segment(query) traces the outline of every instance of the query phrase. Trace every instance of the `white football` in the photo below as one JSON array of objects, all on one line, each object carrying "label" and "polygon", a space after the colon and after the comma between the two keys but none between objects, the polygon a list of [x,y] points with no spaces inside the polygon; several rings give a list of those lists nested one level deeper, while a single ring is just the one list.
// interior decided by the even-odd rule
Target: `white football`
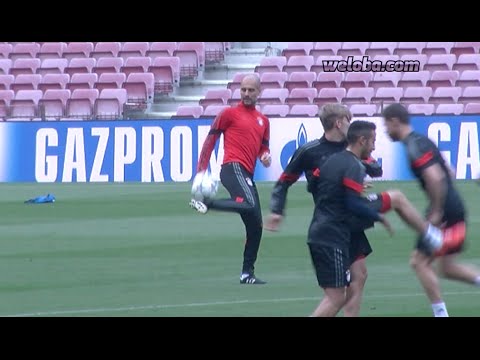
[{"label": "white football", "polygon": [[218,181],[214,180],[211,175],[208,171],[204,172],[197,173],[193,180],[191,192],[192,197],[196,200],[202,201],[208,199],[214,198],[217,193],[218,189]]}]

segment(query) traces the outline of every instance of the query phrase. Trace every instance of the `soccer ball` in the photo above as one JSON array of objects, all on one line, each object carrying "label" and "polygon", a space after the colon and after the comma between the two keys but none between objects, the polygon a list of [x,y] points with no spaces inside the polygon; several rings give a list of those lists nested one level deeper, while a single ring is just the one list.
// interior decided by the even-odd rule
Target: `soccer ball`
[{"label": "soccer ball", "polygon": [[194,178],[192,186],[191,193],[192,197],[196,200],[201,201],[215,197],[218,190],[218,181],[214,180],[209,172],[202,172],[198,173]]}]

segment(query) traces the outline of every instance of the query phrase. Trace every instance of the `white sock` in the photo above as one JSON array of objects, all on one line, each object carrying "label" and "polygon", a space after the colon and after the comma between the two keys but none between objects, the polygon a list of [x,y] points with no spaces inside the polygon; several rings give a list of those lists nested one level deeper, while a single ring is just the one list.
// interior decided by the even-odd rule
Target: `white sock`
[{"label": "white sock", "polygon": [[440,229],[436,227],[431,224],[429,224],[425,236],[429,241],[429,242],[435,251],[441,248],[443,244],[442,233]]},{"label": "white sock", "polygon": [[249,277],[251,275],[248,273],[242,273],[240,277],[241,280],[245,280],[244,279]]},{"label": "white sock", "polygon": [[474,283],[476,286],[480,286],[480,275],[476,277],[474,281]]},{"label": "white sock", "polygon": [[435,317],[449,317],[446,307],[445,303],[443,302],[438,302],[440,303],[431,304],[434,316]]}]

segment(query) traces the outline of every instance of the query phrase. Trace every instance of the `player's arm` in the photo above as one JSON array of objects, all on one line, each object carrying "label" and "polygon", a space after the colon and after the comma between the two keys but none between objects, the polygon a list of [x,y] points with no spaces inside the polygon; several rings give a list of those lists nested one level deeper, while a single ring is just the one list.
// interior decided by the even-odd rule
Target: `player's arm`
[{"label": "player's arm", "polygon": [[362,160],[363,166],[364,164],[366,170],[366,174],[373,178],[376,177],[381,177],[383,174],[383,170],[381,165],[377,160],[370,156],[369,158],[365,159]]},{"label": "player's arm", "polygon": [[425,190],[428,196],[430,203],[429,208],[430,212],[427,217],[428,221],[437,226],[440,225],[443,217],[444,206],[447,190],[447,183],[446,175],[441,166],[435,159],[434,153],[434,149],[431,144],[424,144],[420,143],[410,148],[409,153],[411,160],[411,164],[412,168],[420,172],[422,178],[425,184]]},{"label": "player's arm", "polygon": [[225,114],[225,111],[222,111],[215,119],[212,124],[208,134],[203,144],[201,152],[199,158],[197,166],[197,173],[203,172],[207,170],[212,152],[218,139],[223,131],[225,130],[228,125],[228,118]]},{"label": "player's arm", "polygon": [[260,149],[258,157],[262,163],[265,167],[269,167],[271,164],[271,158],[269,146],[270,134],[270,123],[268,119],[264,118],[266,122],[266,128],[262,139],[262,143]]},{"label": "player's arm", "polygon": [[270,213],[265,223],[265,229],[272,231],[277,231],[281,222],[282,222],[284,215],[284,211],[286,204],[286,200],[289,187],[294,184],[305,170],[305,166],[304,165],[307,154],[304,148],[302,147],[296,150],[286,168],[277,181],[272,191],[270,202]]}]

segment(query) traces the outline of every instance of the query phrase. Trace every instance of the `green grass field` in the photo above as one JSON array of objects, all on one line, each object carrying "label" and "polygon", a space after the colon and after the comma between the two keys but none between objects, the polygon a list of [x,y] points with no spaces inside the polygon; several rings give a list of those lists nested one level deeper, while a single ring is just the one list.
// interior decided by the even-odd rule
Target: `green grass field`
[{"label": "green grass field", "polygon": [[[264,233],[256,268],[257,275],[269,283],[264,286],[245,286],[238,283],[244,240],[244,228],[238,215],[215,212],[199,215],[188,207],[190,184],[1,184],[0,225],[0,316],[169,316],[208,316],[303,317],[309,315],[323,295],[316,283],[306,244],[306,235],[312,212],[312,200],[305,190],[305,183],[298,183],[290,189],[287,207],[287,217],[280,233]],[[407,262],[416,236],[401,221],[396,214],[389,214],[389,218],[397,231],[391,239],[381,225],[367,232],[375,252],[368,259],[369,274],[361,316],[431,316],[430,306]],[[443,280],[442,285],[450,316],[480,316],[480,288]],[[480,187],[471,182],[458,182],[459,188],[465,197],[469,211],[469,230],[468,247],[461,259],[480,266],[480,217],[478,197]],[[423,212],[425,200],[416,183],[376,182],[374,189],[400,188]],[[27,205],[22,201],[49,192],[54,193],[58,200],[55,204]],[[265,217],[268,213],[268,202],[273,183],[258,183]],[[227,194],[221,189],[219,196]]]}]

